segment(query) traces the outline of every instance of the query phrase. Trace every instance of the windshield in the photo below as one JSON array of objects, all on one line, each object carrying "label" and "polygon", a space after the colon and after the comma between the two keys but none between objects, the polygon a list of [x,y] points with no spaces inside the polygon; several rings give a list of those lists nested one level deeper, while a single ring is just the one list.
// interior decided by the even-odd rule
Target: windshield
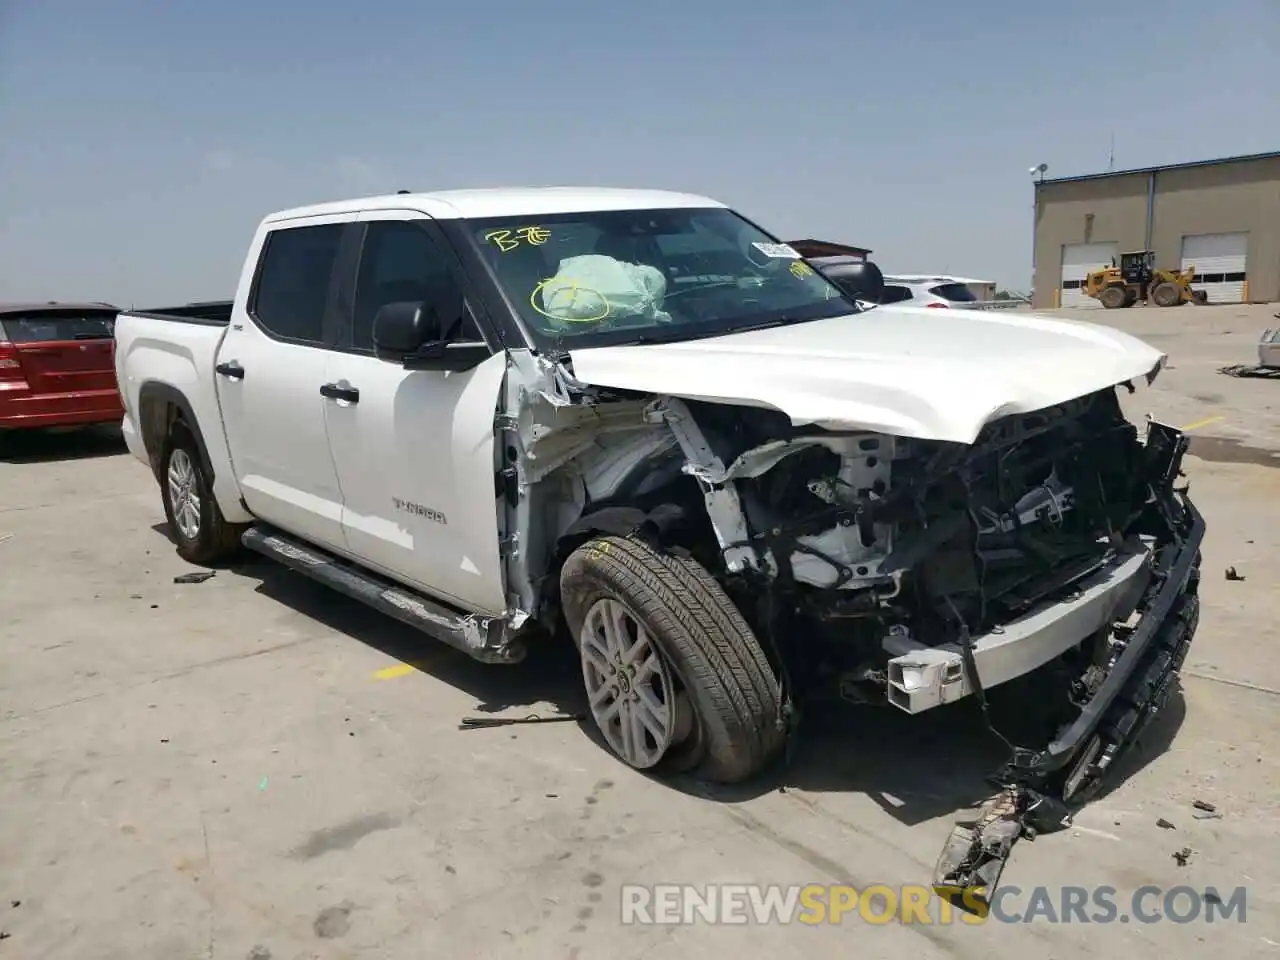
[{"label": "windshield", "polygon": [[822,277],[792,250],[728,209],[680,208],[559,214],[532,219],[495,218],[465,221],[465,228],[505,294],[541,346],[561,347],[674,341],[714,335],[764,325],[805,321],[848,314],[858,309],[841,290]]}]

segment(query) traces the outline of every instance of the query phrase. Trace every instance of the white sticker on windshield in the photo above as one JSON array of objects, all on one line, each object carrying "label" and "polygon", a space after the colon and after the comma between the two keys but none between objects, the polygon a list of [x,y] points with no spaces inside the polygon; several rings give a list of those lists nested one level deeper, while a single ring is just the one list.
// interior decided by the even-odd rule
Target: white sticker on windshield
[{"label": "white sticker on windshield", "polygon": [[797,251],[787,244],[777,243],[767,243],[755,242],[751,245],[767,257],[772,258],[799,259],[800,255]]}]

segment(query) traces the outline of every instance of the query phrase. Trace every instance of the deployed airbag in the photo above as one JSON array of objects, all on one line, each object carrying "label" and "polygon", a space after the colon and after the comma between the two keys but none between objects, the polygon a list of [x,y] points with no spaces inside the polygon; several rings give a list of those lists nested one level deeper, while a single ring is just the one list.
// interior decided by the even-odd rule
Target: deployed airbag
[{"label": "deployed airbag", "polygon": [[637,319],[653,322],[669,322],[672,317],[661,309],[666,291],[666,279],[660,270],[648,265],[623,262],[598,253],[563,259],[560,263],[556,275],[540,284],[541,312],[558,328],[582,325],[612,324],[620,320]]}]

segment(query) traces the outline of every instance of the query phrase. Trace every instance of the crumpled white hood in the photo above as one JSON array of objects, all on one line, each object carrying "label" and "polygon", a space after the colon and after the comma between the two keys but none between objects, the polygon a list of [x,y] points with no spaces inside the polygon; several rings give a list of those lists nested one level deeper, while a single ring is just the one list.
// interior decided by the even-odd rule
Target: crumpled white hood
[{"label": "crumpled white hood", "polygon": [[588,384],[782,411],[797,425],[811,424],[831,429],[862,429],[913,438],[972,443],[986,423],[1002,416],[1042,409],[1125,381],[1141,379],[1164,365],[1167,355],[1135,338],[1108,327],[1010,311],[874,309],[859,314],[680,343],[571,349],[574,376]]}]

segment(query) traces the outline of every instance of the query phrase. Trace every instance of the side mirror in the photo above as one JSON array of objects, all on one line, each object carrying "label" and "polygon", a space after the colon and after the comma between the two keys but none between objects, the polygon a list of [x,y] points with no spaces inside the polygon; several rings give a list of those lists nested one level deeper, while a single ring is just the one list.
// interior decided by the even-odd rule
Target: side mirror
[{"label": "side mirror", "polygon": [[840,273],[841,287],[854,298],[878,304],[884,293],[884,278],[879,268],[872,261],[863,261],[842,268]]},{"label": "side mirror", "polygon": [[414,353],[425,344],[442,338],[442,332],[436,314],[420,302],[394,302],[383,305],[376,313],[373,324],[373,337],[375,352],[379,359],[398,362],[406,355]]},{"label": "side mirror", "polygon": [[408,370],[466,371],[473,368],[491,355],[488,345],[481,341],[447,340],[450,333],[459,329],[462,314],[452,320],[443,316],[440,311],[420,302],[395,302],[383,305],[375,315],[373,326],[374,353],[378,359],[399,364]]}]

